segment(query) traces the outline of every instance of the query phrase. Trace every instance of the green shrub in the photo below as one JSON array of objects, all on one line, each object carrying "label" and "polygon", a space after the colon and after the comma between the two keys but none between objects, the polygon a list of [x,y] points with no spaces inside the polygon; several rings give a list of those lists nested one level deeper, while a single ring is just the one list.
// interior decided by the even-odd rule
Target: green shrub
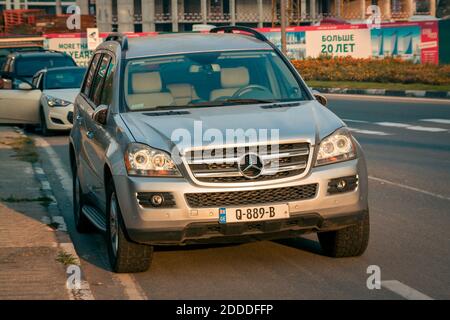
[{"label": "green shrub", "polygon": [[292,61],[294,65],[299,71],[305,80],[330,81],[348,81],[369,82],[392,83],[419,83],[437,85],[446,85],[450,84],[450,65],[417,64],[396,58],[374,59],[370,58],[368,59],[345,57],[324,57],[314,58],[316,59],[296,60]]}]

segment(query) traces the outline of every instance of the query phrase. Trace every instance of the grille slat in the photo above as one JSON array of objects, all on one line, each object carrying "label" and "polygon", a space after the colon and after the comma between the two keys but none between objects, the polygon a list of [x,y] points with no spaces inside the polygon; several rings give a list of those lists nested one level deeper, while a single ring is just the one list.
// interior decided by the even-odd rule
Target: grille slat
[{"label": "grille slat", "polygon": [[317,184],[308,184],[304,185],[291,187],[244,191],[201,193],[189,193],[184,194],[189,206],[192,208],[219,207],[234,206],[255,205],[259,204],[282,203],[310,199],[315,197],[317,190]]},{"label": "grille slat", "polygon": [[[188,152],[186,160],[191,171],[196,179],[203,182],[220,183],[247,182],[251,180],[240,172],[238,163],[243,155],[250,153],[257,153],[265,167],[260,176],[250,181],[262,181],[279,179],[302,174],[306,169],[310,153],[310,148],[309,143],[285,143],[277,145],[245,146],[214,149],[196,150]],[[274,165],[274,161],[279,163]]]}]

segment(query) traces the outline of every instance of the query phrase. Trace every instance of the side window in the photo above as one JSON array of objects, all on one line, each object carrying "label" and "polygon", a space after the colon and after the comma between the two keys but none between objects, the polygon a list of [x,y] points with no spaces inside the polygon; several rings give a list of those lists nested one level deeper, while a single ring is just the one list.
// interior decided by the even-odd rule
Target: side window
[{"label": "side window", "polygon": [[42,92],[44,89],[44,83],[46,75],[46,73],[42,73],[38,80],[38,90],[39,88]]},{"label": "side window", "polygon": [[115,71],[115,65],[112,59],[111,60],[108,69],[106,73],[106,77],[104,83],[100,101],[100,104],[109,105],[111,104],[113,91],[112,92],[113,86],[113,82]]},{"label": "side window", "polygon": [[89,95],[91,87],[97,67],[101,54],[99,53],[95,55],[92,60],[89,68],[87,72],[87,76],[83,86],[82,92],[87,96],[89,97]]},{"label": "side window", "polygon": [[39,84],[39,81],[42,76],[42,73],[38,73],[40,74],[35,75],[32,80],[32,85],[37,88]]},{"label": "side window", "polygon": [[99,67],[96,72],[94,78],[92,86],[92,89],[90,93],[90,97],[91,101],[93,101],[96,106],[100,104],[102,90],[108,69],[109,63],[111,59],[111,57],[110,56],[105,54],[102,58]]},{"label": "side window", "polygon": [[12,59],[10,57],[6,62],[4,67],[4,71],[9,72],[10,72],[10,67]]}]

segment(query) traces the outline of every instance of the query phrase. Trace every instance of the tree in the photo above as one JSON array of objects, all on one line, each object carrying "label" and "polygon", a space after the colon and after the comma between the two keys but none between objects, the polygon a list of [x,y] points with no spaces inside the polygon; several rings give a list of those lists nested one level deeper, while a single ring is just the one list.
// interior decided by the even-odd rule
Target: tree
[{"label": "tree", "polygon": [[438,2],[436,16],[440,18],[449,17],[450,17],[450,0],[439,0]]}]

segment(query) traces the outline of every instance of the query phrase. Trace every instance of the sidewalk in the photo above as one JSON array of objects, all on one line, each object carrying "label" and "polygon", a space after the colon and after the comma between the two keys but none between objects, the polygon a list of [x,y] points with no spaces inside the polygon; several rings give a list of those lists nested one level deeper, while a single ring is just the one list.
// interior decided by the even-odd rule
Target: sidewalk
[{"label": "sidewalk", "polygon": [[0,300],[9,299],[71,299],[70,294],[66,287],[66,269],[61,258],[61,250],[58,244],[57,232],[54,225],[50,223],[49,212],[48,208],[53,199],[44,195],[40,183],[36,178],[32,164],[37,162],[38,156],[30,139],[22,135],[13,128],[0,126]]}]

